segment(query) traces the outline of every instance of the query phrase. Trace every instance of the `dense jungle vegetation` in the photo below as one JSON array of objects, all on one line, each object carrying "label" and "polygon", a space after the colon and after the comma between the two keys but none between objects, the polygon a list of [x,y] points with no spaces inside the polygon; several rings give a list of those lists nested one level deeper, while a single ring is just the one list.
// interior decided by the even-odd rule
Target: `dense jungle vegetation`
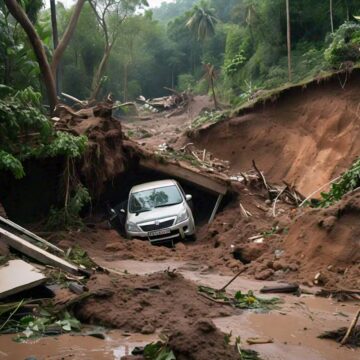
[{"label": "dense jungle vegetation", "polygon": [[[173,2],[163,2],[158,8],[149,8],[146,0],[78,0],[69,8],[60,1],[52,1],[35,0],[0,0],[0,168],[10,170],[18,179],[25,174],[20,162],[32,156],[36,157],[63,155],[71,157],[79,156],[87,140],[53,132],[45,114],[52,111],[62,91],[80,99],[101,99],[111,92],[115,100],[124,101],[134,100],[140,95],[155,97],[166,93],[164,86],[201,94],[215,91],[221,103],[236,105],[248,100],[260,90],[273,88],[314,78],[330,71],[353,67],[360,59],[360,2],[355,0],[294,1],[290,0],[177,0]],[[41,135],[33,141],[30,134],[34,131]]]}]

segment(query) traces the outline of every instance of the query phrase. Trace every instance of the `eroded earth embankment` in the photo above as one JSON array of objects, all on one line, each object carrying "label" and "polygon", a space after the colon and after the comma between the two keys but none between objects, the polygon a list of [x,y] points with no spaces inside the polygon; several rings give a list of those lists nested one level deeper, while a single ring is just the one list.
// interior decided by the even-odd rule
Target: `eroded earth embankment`
[{"label": "eroded earth embankment", "polygon": [[201,130],[191,139],[200,148],[205,148],[219,158],[229,160],[233,171],[243,171],[252,167],[251,163],[253,159],[272,182],[280,182],[285,180],[291,183],[295,183],[301,192],[308,194],[338,175],[346,169],[360,153],[360,141],[358,141],[360,133],[360,72],[355,70],[348,78],[343,88],[344,75],[336,75],[319,83],[313,82],[304,87],[294,87],[279,94],[279,98],[275,102],[259,103],[253,108],[244,111],[239,116],[218,123]]}]

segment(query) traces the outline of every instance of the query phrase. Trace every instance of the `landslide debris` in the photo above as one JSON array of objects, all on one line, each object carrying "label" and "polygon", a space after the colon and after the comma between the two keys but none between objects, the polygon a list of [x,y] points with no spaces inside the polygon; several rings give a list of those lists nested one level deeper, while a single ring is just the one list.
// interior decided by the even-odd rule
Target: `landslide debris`
[{"label": "landslide debris", "polygon": [[121,122],[112,116],[113,103],[100,103],[93,107],[82,109],[76,112],[72,109],[64,105],[59,106],[60,118],[55,125],[55,129],[70,132],[76,135],[86,135],[88,139],[87,147],[82,159],[81,168],[81,174],[85,177],[86,183],[92,194],[100,195],[104,189],[105,183],[113,179],[125,170],[126,157],[123,147],[123,136]]},{"label": "landslide debris", "polygon": [[176,324],[176,328],[182,324],[186,327],[195,323],[201,318],[209,318],[219,316],[223,313],[222,306],[205,299],[198,294],[196,285],[185,279],[179,274],[170,271],[166,271],[144,276],[133,275],[111,276],[98,274],[91,277],[87,285],[90,290],[98,293],[102,289],[112,289],[113,295],[102,298],[89,298],[83,302],[76,312],[77,317],[83,322],[117,328],[127,331],[148,334],[154,333],[158,329],[172,329]]}]

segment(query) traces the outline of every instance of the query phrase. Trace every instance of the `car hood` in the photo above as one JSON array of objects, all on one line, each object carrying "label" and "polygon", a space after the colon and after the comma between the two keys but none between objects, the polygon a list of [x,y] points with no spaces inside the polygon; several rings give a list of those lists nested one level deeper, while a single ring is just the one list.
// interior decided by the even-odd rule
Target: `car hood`
[{"label": "car hood", "polygon": [[150,211],[143,212],[137,215],[134,213],[128,213],[128,215],[127,220],[134,223],[139,224],[146,222],[148,222],[170,217],[176,217],[184,208],[184,204],[182,201],[182,203],[175,205],[164,207],[159,208],[155,208]]}]

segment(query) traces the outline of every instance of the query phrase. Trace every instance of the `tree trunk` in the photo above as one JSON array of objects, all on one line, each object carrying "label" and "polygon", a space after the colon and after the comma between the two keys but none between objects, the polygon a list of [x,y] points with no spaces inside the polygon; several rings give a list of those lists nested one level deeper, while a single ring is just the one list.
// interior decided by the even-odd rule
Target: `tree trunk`
[{"label": "tree trunk", "polygon": [[[50,0],[51,21],[52,25],[53,44],[54,50],[55,51],[58,46],[58,33],[57,20],[56,7],[55,0]],[[57,67],[55,77],[56,89],[58,95],[60,91],[59,86],[59,70]]]},{"label": "tree trunk", "polygon": [[51,67],[52,72],[55,79],[56,77],[56,70],[60,62],[61,58],[67,47],[74,32],[81,13],[82,8],[86,0],[78,0],[75,6],[75,8],[67,28],[64,33],[62,37],[60,42],[54,51]]},{"label": "tree trunk", "polygon": [[129,63],[127,62],[125,62],[124,65],[124,75],[123,92],[123,101],[126,102],[127,102],[128,96],[128,67]]},{"label": "tree trunk", "polygon": [[212,77],[210,77],[210,82],[212,93],[214,104],[215,109],[218,109],[218,104],[215,91],[214,85],[214,81]]},{"label": "tree trunk", "polygon": [[291,58],[291,37],[290,18],[290,9],[289,0],[286,0],[286,4],[287,22],[287,42],[288,60],[288,79],[290,83],[292,79]]},{"label": "tree trunk", "polygon": [[106,46],[103,57],[95,74],[92,83],[92,88],[90,98],[90,100],[95,100],[97,97],[99,93],[101,86],[101,81],[107,65],[110,55],[113,44],[113,43],[110,45]]},{"label": "tree trunk", "polygon": [[51,113],[53,111],[57,103],[57,97],[55,83],[53,75],[48,61],[46,55],[44,47],[41,40],[38,35],[33,25],[27,16],[25,12],[16,0],[4,0],[6,5],[13,17],[17,20],[24,30],[27,35],[37,59],[46,89],[48,97]]},{"label": "tree trunk", "polygon": [[334,33],[334,29],[333,16],[333,0],[330,0],[330,18],[331,28],[331,32]]}]

